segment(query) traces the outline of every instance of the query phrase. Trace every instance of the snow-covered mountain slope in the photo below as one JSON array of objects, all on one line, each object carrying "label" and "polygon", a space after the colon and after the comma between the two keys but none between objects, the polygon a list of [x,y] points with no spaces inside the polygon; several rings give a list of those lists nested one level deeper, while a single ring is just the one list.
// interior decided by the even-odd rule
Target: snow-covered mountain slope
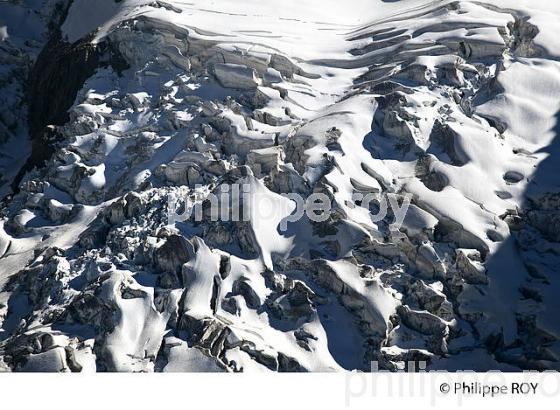
[{"label": "snow-covered mountain slope", "polygon": [[[2,89],[1,130],[14,113],[12,131],[0,133],[1,152],[11,152],[11,162],[1,156],[0,273],[0,368],[17,371],[320,371],[370,368],[370,361],[395,371],[409,362],[426,361],[428,369],[559,369],[560,222],[559,151],[560,42],[556,35],[560,6],[547,1],[331,1],[258,1],[36,0],[1,4]],[[256,207],[242,221],[214,220],[208,213],[209,195],[222,193],[239,207],[250,209],[246,199],[232,196],[235,184],[250,187],[250,194],[271,204],[272,213]],[[294,206],[284,194],[326,195],[332,210],[322,222],[305,215],[281,228]],[[203,217],[168,222],[172,209],[204,202]],[[354,195],[375,193],[379,200],[367,207]],[[385,202],[391,204],[384,219],[373,218]],[[396,211],[411,200],[401,225]],[[15,80],[18,67],[25,65],[30,73]]]}]

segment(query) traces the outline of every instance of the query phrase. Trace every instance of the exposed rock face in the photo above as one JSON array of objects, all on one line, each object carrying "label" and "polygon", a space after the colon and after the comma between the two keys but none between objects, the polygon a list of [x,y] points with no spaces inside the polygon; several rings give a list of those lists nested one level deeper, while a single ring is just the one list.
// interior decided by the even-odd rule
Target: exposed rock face
[{"label": "exposed rock face", "polygon": [[91,36],[71,44],[62,39],[59,28],[55,26],[50,34],[50,38],[41,51],[29,73],[29,77],[27,81],[27,101],[28,111],[27,115],[32,146],[31,154],[25,165],[12,184],[12,189],[17,189],[19,183],[27,171],[49,159],[55,151],[55,144],[60,137],[57,132],[52,126],[64,125],[69,119],[68,111],[73,105],[78,92],[83,86],[85,81],[92,76],[96,69],[111,63],[115,69],[122,69],[120,55],[113,55],[113,50],[100,51],[98,47],[91,43]]},{"label": "exposed rock face", "polygon": [[165,242],[154,251],[154,263],[157,268],[165,272],[177,272],[181,270],[182,265],[190,260],[194,255],[194,249],[191,243],[186,240],[183,236],[175,235],[171,235],[165,239]]},{"label": "exposed rock face", "polygon": [[[407,361],[426,361],[428,368],[469,369],[559,369],[560,349],[557,300],[560,232],[558,185],[542,152],[555,154],[551,128],[557,114],[560,83],[555,45],[544,46],[541,34],[552,29],[538,26],[529,13],[478,2],[457,1],[438,3],[350,29],[337,19],[318,24],[300,21],[256,3],[259,13],[222,13],[214,3],[177,4],[121,2],[122,11],[97,27],[89,27],[72,4],[53,28],[29,74],[29,133],[33,139],[32,155],[18,177],[10,180],[20,190],[0,205],[0,371],[296,371],[369,370],[373,360],[383,369],[402,370]],[[307,214],[293,220],[295,202],[281,194],[297,194],[305,201],[321,193],[331,211],[320,221]],[[26,120],[0,97],[0,145],[14,138],[13,125]],[[0,38],[0,57],[14,67],[31,67],[31,60]],[[282,14],[282,24],[270,26]]]},{"label": "exposed rock face", "polygon": [[38,139],[47,125],[62,125],[67,122],[69,118],[67,112],[74,102],[76,95],[83,85],[86,79],[92,76],[99,63],[99,53],[88,39],[75,44],[70,44],[54,36],[45,46],[38,57],[33,69],[30,74],[29,83],[29,111],[30,131],[34,139]]}]

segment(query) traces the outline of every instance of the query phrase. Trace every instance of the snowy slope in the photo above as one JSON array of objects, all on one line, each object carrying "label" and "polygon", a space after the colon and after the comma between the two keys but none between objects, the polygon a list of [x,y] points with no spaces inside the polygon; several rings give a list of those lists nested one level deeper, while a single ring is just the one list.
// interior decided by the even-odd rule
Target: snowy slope
[{"label": "snowy slope", "polygon": [[[560,42],[555,34],[560,7],[547,1],[318,1],[223,1],[73,0],[57,11],[47,2],[27,2],[32,18],[14,5],[0,5],[26,22],[13,27],[17,19],[0,20],[8,35],[0,44],[3,54],[16,47],[35,66],[29,78],[30,101],[49,101],[30,108],[34,145],[29,154],[23,91],[10,90],[12,100],[1,101],[3,116],[18,98],[20,134],[0,139],[1,152],[14,152],[15,166],[0,158],[4,195],[13,180],[20,189],[2,202],[0,226],[0,369],[19,371],[304,371],[368,370],[373,359],[384,369],[398,370],[408,361],[428,361],[428,368],[489,370],[559,369],[560,350],[557,296],[560,285],[560,192],[557,161],[560,102]],[[213,220],[206,212],[201,220],[167,222],[171,204],[200,203],[211,193],[228,192],[232,202],[244,209],[249,204],[231,194],[234,184],[245,184],[265,208],[252,208],[246,221]],[[282,221],[293,212],[293,204],[281,194],[325,194],[333,211],[324,222],[303,217],[282,229]],[[356,202],[355,193],[377,193],[382,200],[399,206],[411,200],[401,225],[393,207],[382,220],[375,219],[376,205]],[[27,36],[48,51],[40,54],[19,41]],[[30,154],[20,179],[13,178]]]}]

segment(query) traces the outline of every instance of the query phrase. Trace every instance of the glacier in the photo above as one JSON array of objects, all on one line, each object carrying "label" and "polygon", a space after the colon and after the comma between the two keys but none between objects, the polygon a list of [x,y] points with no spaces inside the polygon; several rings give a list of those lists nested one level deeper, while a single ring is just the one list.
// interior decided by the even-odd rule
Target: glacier
[{"label": "glacier", "polygon": [[[560,4],[548,1],[352,0],[261,1],[23,0],[0,2],[0,371],[99,372],[314,372],[381,369],[399,371],[411,363],[425,363],[428,370],[560,370],[560,187],[559,146],[560,97],[560,41],[556,35]],[[272,205],[274,213],[251,212],[246,220],[213,220],[208,212],[209,196],[242,184]],[[281,229],[281,219],[290,215],[291,204],[284,193],[306,198],[319,193],[330,201],[329,217],[318,222],[306,214]],[[398,206],[410,199],[402,225],[390,207],[382,220],[373,219],[381,204],[355,201],[355,193],[371,194]],[[178,207],[199,203],[203,217],[169,222],[171,198]]]}]

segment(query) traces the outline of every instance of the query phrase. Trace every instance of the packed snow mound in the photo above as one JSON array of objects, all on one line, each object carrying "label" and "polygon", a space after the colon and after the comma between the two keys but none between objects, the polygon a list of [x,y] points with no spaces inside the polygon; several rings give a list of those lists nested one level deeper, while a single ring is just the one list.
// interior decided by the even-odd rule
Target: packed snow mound
[{"label": "packed snow mound", "polygon": [[[25,64],[31,75],[12,86],[0,81],[12,99],[2,100],[0,124],[3,128],[12,106],[20,107],[12,128],[34,140],[26,165],[24,152],[0,162],[3,201],[0,216],[0,369],[16,371],[304,371],[369,370],[373,360],[383,369],[399,370],[409,362],[426,361],[428,369],[560,369],[560,307],[556,295],[560,289],[560,192],[557,161],[560,102],[560,42],[555,34],[560,8],[546,1],[318,1],[217,1],[73,0],[55,7],[47,0],[0,6],[16,16],[33,7],[41,17],[29,32],[0,19],[0,57],[11,56],[0,78],[12,78],[17,67]],[[330,212],[319,219],[306,214],[294,219],[298,204],[286,196],[295,194],[306,200],[320,194],[328,199]],[[247,218],[214,218],[211,198],[223,197]],[[1,153],[13,148],[17,135],[12,131],[0,133]],[[16,39],[36,36],[41,53]],[[28,80],[30,92],[28,116],[21,89]],[[201,211],[185,217],[176,216],[191,206]],[[376,201],[356,200],[356,195],[375,194]],[[249,197],[236,195],[238,186],[248,187]]]}]

